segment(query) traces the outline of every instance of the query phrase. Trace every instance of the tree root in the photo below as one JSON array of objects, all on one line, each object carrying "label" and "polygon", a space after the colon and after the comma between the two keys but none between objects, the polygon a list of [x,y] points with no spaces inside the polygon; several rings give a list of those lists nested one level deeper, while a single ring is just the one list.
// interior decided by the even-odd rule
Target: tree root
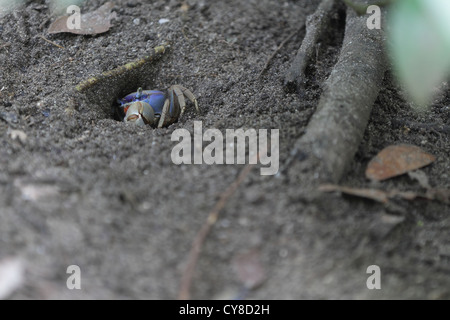
[{"label": "tree root", "polygon": [[316,45],[323,33],[329,26],[331,18],[331,15],[336,7],[336,0],[322,0],[315,13],[308,17],[306,23],[306,34],[302,43],[291,66],[286,75],[284,83],[286,91],[290,92],[294,92],[297,90],[301,90],[305,82],[305,72],[306,68],[314,56]]},{"label": "tree root", "polygon": [[[296,176],[305,183],[310,183],[314,185],[320,182],[338,182],[344,174],[352,160],[362,139],[375,100],[379,93],[387,66],[384,48],[385,36],[383,30],[369,30],[366,24],[367,16],[357,16],[353,9],[347,9],[347,15],[345,35],[339,59],[328,80],[316,111],[312,117],[306,129],[306,133],[298,139],[291,153],[289,172],[289,176]],[[308,172],[312,175],[309,180],[302,172]]]}]

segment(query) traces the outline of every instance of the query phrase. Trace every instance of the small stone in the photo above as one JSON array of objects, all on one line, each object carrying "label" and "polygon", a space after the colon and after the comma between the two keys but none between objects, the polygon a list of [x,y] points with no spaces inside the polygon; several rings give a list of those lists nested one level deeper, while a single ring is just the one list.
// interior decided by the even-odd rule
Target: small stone
[{"label": "small stone", "polygon": [[160,24],[164,24],[169,22],[171,20],[163,18],[161,19],[159,19],[158,23]]},{"label": "small stone", "polygon": [[27,138],[27,137],[26,133],[20,130],[10,130],[9,129],[8,134],[12,140],[16,140],[23,144],[26,142]]},{"label": "small stone", "polygon": [[66,114],[66,115],[71,116],[73,116],[74,115],[76,111],[75,108],[74,108],[70,106],[68,107],[64,110]]},{"label": "small stone", "polygon": [[126,5],[127,7],[132,8],[136,7],[137,5],[137,3],[135,2],[127,2]]},{"label": "small stone", "polygon": [[139,25],[140,24],[140,20],[141,19],[137,18],[133,20],[133,24],[135,25]]},{"label": "small stone", "polygon": [[0,261],[0,300],[5,299],[10,296],[13,292],[22,286],[24,282],[24,271],[25,269],[22,261],[18,258],[8,258]]},{"label": "small stone", "polygon": [[0,119],[5,121],[6,122],[10,124],[15,124],[19,122],[19,118],[18,118],[17,114],[16,114],[12,112],[0,112]]}]

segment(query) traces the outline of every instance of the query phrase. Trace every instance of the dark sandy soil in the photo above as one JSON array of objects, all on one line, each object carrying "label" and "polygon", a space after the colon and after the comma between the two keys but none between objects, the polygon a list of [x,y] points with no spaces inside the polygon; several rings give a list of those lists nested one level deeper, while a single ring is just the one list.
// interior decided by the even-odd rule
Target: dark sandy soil
[{"label": "dark sandy soil", "polygon": [[[317,59],[308,71],[307,92],[301,96],[283,92],[282,80],[303,38],[303,33],[293,38],[278,52],[264,77],[257,78],[267,60],[281,42],[301,25],[318,4],[316,0],[187,1],[190,10],[183,12],[180,1],[114,0],[117,17],[110,32],[95,36],[46,34],[49,14],[44,1],[34,1],[0,20],[0,165],[0,259],[17,256],[26,264],[25,283],[10,297],[16,299],[176,299],[192,241],[220,196],[237,177],[244,165],[173,165],[170,155],[172,148],[171,134],[176,129],[185,128],[193,132],[193,120],[203,121],[203,129],[280,129],[280,173],[275,176],[260,176],[258,165],[229,200],[205,242],[196,270],[191,293],[194,299],[235,298],[243,287],[232,267],[233,257],[258,247],[267,278],[261,286],[245,295],[249,299],[384,299],[399,298],[450,299],[450,206],[439,202],[394,200],[390,206],[338,194],[319,194],[309,186],[288,176],[286,168],[292,145],[301,135],[318,102],[323,84],[337,59],[344,30],[343,12],[336,14],[332,27],[317,49]],[[422,191],[419,183],[405,175],[376,185],[365,179],[364,172],[369,160],[386,146],[399,143],[414,144],[435,155],[438,161],[423,169],[433,187],[450,188],[450,144],[448,132],[400,125],[405,121],[450,125],[450,96],[443,93],[427,114],[418,115],[411,110],[388,75],[372,114],[365,136],[348,174],[341,183],[347,186]],[[110,104],[137,84],[147,89],[164,88],[177,83],[190,88],[198,98],[202,113],[198,116],[191,107],[180,121],[164,129],[139,128],[114,120]],[[136,83],[122,80],[104,85],[92,103],[74,96],[74,88],[79,82],[144,56],[156,46],[169,42],[171,48]],[[82,289],[70,291],[66,286],[68,265],[79,265],[82,273]],[[381,290],[368,290],[366,268],[377,264],[381,269]],[[11,139],[11,130],[21,130],[28,136],[23,142]],[[83,12],[96,9],[106,1],[92,0],[83,8]],[[40,34],[65,48],[59,48],[41,39]],[[168,23],[158,24],[160,18],[170,19]]]}]

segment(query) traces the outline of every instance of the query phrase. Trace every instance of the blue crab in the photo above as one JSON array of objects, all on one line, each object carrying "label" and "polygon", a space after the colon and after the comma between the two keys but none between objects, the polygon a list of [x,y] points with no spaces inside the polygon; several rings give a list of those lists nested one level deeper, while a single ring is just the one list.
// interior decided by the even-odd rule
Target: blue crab
[{"label": "blue crab", "polygon": [[155,90],[143,90],[140,88],[135,92],[128,95],[117,101],[121,104],[119,108],[124,117],[124,121],[142,126],[147,125],[160,128],[171,124],[177,121],[183,114],[186,108],[186,102],[185,97],[189,99],[194,105],[198,113],[199,111],[198,103],[192,92],[186,88],[180,85],[173,85],[167,89],[167,94],[161,91]]}]

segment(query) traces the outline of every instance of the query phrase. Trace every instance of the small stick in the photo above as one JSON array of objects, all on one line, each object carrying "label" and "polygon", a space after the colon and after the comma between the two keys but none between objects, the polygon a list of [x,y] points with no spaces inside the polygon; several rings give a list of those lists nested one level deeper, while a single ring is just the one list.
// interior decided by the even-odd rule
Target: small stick
[{"label": "small stick", "polygon": [[39,35],[40,38],[49,43],[61,49],[65,49],[65,48],[54,42],[48,39],[41,35]]},{"label": "small stick", "polygon": [[[317,107],[306,128],[305,134],[296,141],[291,152],[292,161],[288,173],[290,177],[302,179],[303,184],[313,184],[319,181],[337,183],[344,175],[358,149],[363,137],[375,101],[381,88],[385,72],[388,68],[385,54],[385,33],[383,29],[374,31],[367,28],[367,19],[363,16],[357,16],[353,9],[347,9],[346,27],[344,40],[339,58],[324,86],[324,90],[322,94]],[[301,174],[304,172],[312,173],[308,175]],[[382,11],[384,17],[386,10]]]},{"label": "small stick", "polygon": [[280,44],[271,56],[270,56],[261,72],[260,73],[258,77],[259,78],[266,72],[271,62],[278,52],[283,48],[285,44],[289,41],[297,34],[305,28],[304,24],[303,26],[302,26],[292,33]]},{"label": "small stick", "polygon": [[227,202],[236,191],[250,172],[254,165],[251,163],[257,163],[261,151],[255,156],[257,161],[250,161],[242,170],[237,178],[221,195],[218,201],[209,214],[207,219],[196,236],[193,242],[188,258],[188,262],[185,270],[182,276],[178,299],[181,300],[186,300],[190,299],[190,290],[195,270],[202,246],[211,229],[218,219],[220,213],[225,206]]},{"label": "small stick", "polygon": [[112,70],[104,72],[99,76],[90,78],[78,84],[75,89],[80,92],[85,90],[93,86],[103,80],[107,78],[113,78],[120,75],[132,70],[139,68],[146,63],[152,61],[157,58],[161,56],[165,51],[167,47],[165,46],[159,46],[154,48],[154,52],[150,55],[118,67]]}]

